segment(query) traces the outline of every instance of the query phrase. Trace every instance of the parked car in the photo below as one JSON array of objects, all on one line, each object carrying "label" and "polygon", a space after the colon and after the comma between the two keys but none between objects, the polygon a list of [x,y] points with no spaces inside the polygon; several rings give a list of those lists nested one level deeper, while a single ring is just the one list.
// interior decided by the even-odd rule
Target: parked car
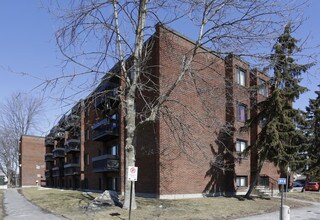
[{"label": "parked car", "polygon": [[293,183],[293,187],[304,187],[305,184],[302,182],[294,181]]},{"label": "parked car", "polygon": [[318,191],[320,190],[320,186],[318,182],[308,182],[305,186],[305,190],[308,191]]}]

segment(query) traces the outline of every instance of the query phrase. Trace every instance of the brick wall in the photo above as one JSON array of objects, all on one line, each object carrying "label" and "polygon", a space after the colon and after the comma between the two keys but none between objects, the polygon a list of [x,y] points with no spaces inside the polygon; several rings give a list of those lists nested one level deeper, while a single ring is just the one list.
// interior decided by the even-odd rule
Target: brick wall
[{"label": "brick wall", "polygon": [[[145,125],[137,130],[136,151],[136,164],[139,168],[138,180],[135,185],[137,193],[151,194],[156,196],[194,194],[198,195],[204,193],[216,194],[246,191],[246,187],[236,187],[235,181],[237,176],[246,176],[249,184],[252,171],[256,165],[256,153],[252,152],[250,156],[240,159],[235,148],[237,140],[245,141],[249,146],[255,139],[258,131],[257,127],[245,132],[239,130],[245,124],[236,117],[239,103],[247,107],[247,117],[256,112],[255,103],[264,99],[258,94],[249,93],[249,87],[257,84],[257,80],[250,70],[249,64],[235,56],[228,56],[224,59],[203,48],[198,48],[197,53],[191,67],[171,95],[169,101],[165,102],[158,122]],[[90,189],[103,190],[107,187],[107,179],[113,177],[120,177],[120,183],[119,192],[123,192],[126,179],[125,166],[125,126],[123,110],[120,105],[117,110],[120,114],[120,137],[111,141],[93,141],[85,137],[88,131],[90,137],[92,133],[92,124],[102,119],[107,114],[94,108],[94,101],[89,97],[86,101],[86,114],[82,113],[81,136],[81,187]],[[151,39],[151,55],[144,69],[148,76],[142,75],[141,82],[148,80],[147,85],[155,89],[141,91],[144,97],[137,94],[137,122],[146,115],[141,114],[147,107],[144,101],[154,102],[160,95],[165,94],[180,74],[186,58],[193,53],[194,43],[181,35],[171,30],[157,26],[155,35]],[[92,157],[104,154],[107,147],[112,142],[119,143],[120,172],[111,172],[93,173],[92,168]],[[266,164],[262,171],[266,175],[276,178],[277,174],[276,169],[272,164]],[[237,67],[244,71],[246,84],[242,86],[236,83],[236,71]],[[84,159],[86,155],[90,156],[86,164]],[[267,76],[259,73],[264,79],[268,80]],[[74,181],[67,176],[66,181]]]},{"label": "brick wall", "polygon": [[44,139],[43,137],[29,136],[22,136],[20,141],[20,157],[21,165],[20,169],[21,185],[22,187],[27,186],[36,186],[36,180],[40,186],[41,181],[45,180],[44,174],[45,168],[45,164],[44,157],[46,149],[45,150]]},{"label": "brick wall", "polygon": [[[222,141],[218,139],[222,128],[226,122],[225,108],[226,104],[225,79],[225,61],[211,53],[198,53],[193,63],[191,72],[188,72],[173,93],[170,99],[175,101],[165,103],[168,110],[162,114],[160,120],[159,142],[160,150],[160,195],[175,194],[183,194],[214,193],[226,187],[221,180],[227,177],[227,173],[220,169],[217,165],[220,161],[220,157],[226,158],[225,150]],[[182,37],[164,29],[159,29],[160,41],[160,93],[165,93],[170,86],[176,79],[181,71],[184,55],[189,56],[194,45],[189,41]],[[198,52],[207,52],[199,48]]]}]

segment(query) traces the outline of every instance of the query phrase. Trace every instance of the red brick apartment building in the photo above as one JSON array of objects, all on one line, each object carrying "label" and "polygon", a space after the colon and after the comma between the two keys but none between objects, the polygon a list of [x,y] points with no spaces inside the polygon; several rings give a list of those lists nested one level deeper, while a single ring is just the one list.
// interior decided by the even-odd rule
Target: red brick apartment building
[{"label": "red brick apartment building", "polygon": [[[268,96],[267,76],[256,70],[250,70],[249,64],[232,55],[223,58],[201,47],[201,52],[195,58],[192,71],[196,72],[195,77],[186,76],[170,98],[176,102],[166,102],[166,112],[161,112],[158,122],[140,128],[138,132],[136,151],[136,164],[139,168],[139,176],[136,185],[137,194],[161,198],[175,198],[198,197],[205,195],[217,195],[246,193],[250,182],[250,177],[255,174],[257,161],[256,152],[251,152],[246,158],[238,154],[254,141],[259,131],[259,125],[246,132],[240,130],[247,118],[257,113],[256,103]],[[123,116],[116,93],[120,81],[114,77],[108,79],[104,78],[92,94],[73,107],[70,112],[64,116],[45,138],[46,185],[52,187],[98,190],[110,189],[123,193],[126,179],[124,155],[125,132]],[[194,47],[194,42],[166,27],[158,25],[154,34],[149,40],[153,42],[148,66],[153,78],[153,86],[157,87],[157,93],[148,94],[151,100],[164,93],[176,78],[180,70],[183,56]],[[267,162],[262,170],[259,184],[269,186],[279,175],[276,168]],[[144,106],[138,96],[136,109],[139,113]],[[252,86],[258,86],[259,90],[252,92]],[[117,65],[110,72],[117,73]],[[176,123],[178,118],[183,124]]]},{"label": "red brick apartment building", "polygon": [[44,143],[44,137],[33,136],[27,135],[23,135],[20,140],[19,159],[19,171],[20,179],[19,177],[21,187],[36,186],[45,185],[45,161],[43,156],[45,152]]}]

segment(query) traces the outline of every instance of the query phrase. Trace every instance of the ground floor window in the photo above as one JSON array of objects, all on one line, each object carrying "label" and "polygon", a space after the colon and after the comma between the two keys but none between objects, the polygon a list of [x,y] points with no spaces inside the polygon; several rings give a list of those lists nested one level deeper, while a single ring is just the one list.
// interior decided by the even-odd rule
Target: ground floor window
[{"label": "ground floor window", "polygon": [[99,190],[102,190],[102,180],[103,179],[99,178]]},{"label": "ground floor window", "polygon": [[119,187],[118,188],[119,184],[119,178],[115,177],[108,177],[107,180],[107,189],[110,190],[118,191]]},{"label": "ground floor window", "polygon": [[260,176],[259,179],[259,185],[264,186],[269,186],[269,177],[265,176]]},{"label": "ground floor window", "polygon": [[236,179],[236,186],[239,187],[246,187],[248,185],[247,176],[237,176]]}]

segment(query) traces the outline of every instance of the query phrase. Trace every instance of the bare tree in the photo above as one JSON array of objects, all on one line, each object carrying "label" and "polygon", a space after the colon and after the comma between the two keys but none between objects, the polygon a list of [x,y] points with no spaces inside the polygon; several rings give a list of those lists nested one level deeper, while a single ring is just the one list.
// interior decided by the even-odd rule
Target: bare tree
[{"label": "bare tree", "polygon": [[[159,0],[121,1],[113,0],[109,1],[97,0],[86,1],[82,0],[68,3],[56,1],[58,6],[57,15],[63,22],[63,27],[56,32],[57,43],[61,52],[65,56],[66,60],[64,67],[70,64],[76,65],[76,69],[73,73],[67,74],[45,81],[44,86],[56,86],[58,82],[63,80],[72,81],[77,77],[86,77],[92,74],[94,79],[98,79],[102,76],[118,77],[121,85],[119,95],[126,124],[125,151],[127,166],[134,166],[136,157],[135,142],[138,128],[148,123],[156,121],[161,117],[166,118],[168,125],[172,127],[172,132],[176,132],[174,136],[181,146],[185,148],[184,153],[190,153],[191,146],[187,149],[187,145],[193,137],[188,130],[189,126],[183,122],[183,115],[177,115],[167,103],[174,103],[185,109],[200,126],[205,127],[206,118],[201,118],[189,107],[174,99],[172,95],[182,82],[189,82],[192,88],[199,92],[195,79],[207,82],[197,71],[205,65],[200,68],[195,59],[199,54],[214,53],[221,56],[232,53],[253,58],[264,58],[265,54],[263,48],[270,45],[290,16],[291,9],[299,7],[290,1],[264,0],[202,0],[177,0],[169,1]],[[152,41],[144,42],[154,31],[154,24],[174,24],[178,22],[193,28],[195,34],[194,46],[181,56],[179,72],[173,74],[174,79],[165,91],[158,91],[154,84],[154,76],[147,66],[151,55]],[[204,99],[203,104],[210,117],[210,124],[227,130],[228,126],[220,123],[214,114],[210,113],[211,108]],[[129,207],[130,184],[126,180],[125,187],[125,196],[124,209]],[[145,100],[145,106],[142,112],[136,112],[137,93],[141,100]],[[159,95],[153,99],[144,97],[147,91]],[[118,72],[107,72],[115,64],[119,65]],[[217,92],[217,86],[206,92],[214,96]],[[214,164],[221,167],[221,161],[217,160]],[[134,198],[131,206],[136,207]],[[205,66],[211,66],[208,62]]]},{"label": "bare tree", "polygon": [[43,103],[42,99],[34,97],[21,93],[14,93],[11,97],[6,99],[4,103],[1,104],[0,117],[0,168],[6,175],[8,179],[8,184],[16,184],[13,182],[15,174],[17,174],[19,166],[19,142],[22,135],[30,134],[38,129],[39,116],[43,113]]}]

